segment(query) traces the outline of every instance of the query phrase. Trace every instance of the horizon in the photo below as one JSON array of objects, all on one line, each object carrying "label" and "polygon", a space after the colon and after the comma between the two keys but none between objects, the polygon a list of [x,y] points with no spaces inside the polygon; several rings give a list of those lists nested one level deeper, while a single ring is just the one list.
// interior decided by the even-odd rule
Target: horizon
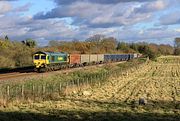
[{"label": "horizon", "polygon": [[176,0],[111,0],[113,1],[105,0],[38,0],[40,1],[33,0],[0,0],[0,37],[4,37],[6,34],[12,40],[16,40],[21,41],[30,38],[36,40],[39,46],[46,46],[50,40],[59,40],[70,41],[74,39],[80,40],[84,40],[96,34],[100,34],[104,35],[108,37],[113,37],[120,41],[130,43],[135,42],[133,43],[142,42],[160,44],[168,44],[173,45],[175,37],[180,37],[180,16],[177,15],[180,11],[179,4],[180,6],[180,1]]}]

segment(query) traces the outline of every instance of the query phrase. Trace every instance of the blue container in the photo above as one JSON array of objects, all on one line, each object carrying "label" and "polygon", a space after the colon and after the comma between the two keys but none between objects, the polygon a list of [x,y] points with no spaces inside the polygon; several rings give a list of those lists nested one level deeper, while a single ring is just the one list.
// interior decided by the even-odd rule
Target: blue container
[{"label": "blue container", "polygon": [[110,55],[109,54],[105,54],[104,57],[104,61],[106,62],[110,62],[111,58],[110,60]]},{"label": "blue container", "polygon": [[128,60],[133,58],[133,55],[131,54],[105,54],[104,57],[104,61],[106,62],[119,61],[123,61]]},{"label": "blue container", "polygon": [[134,54],[129,54],[129,58],[130,60],[134,58]]}]

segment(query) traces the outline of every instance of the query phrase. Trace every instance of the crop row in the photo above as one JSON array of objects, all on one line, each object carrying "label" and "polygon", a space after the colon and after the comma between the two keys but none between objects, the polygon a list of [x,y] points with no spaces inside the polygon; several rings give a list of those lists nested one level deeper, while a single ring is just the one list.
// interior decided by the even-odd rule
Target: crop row
[{"label": "crop row", "polygon": [[99,100],[102,102],[107,102],[112,103],[116,102],[117,103],[126,102],[130,104],[132,106],[141,98],[145,99],[148,103],[148,108],[154,110],[160,108],[167,110],[174,109],[175,109],[175,111],[180,108],[180,102],[179,104],[180,98],[180,73],[179,68],[180,66],[173,64],[173,65],[170,63],[166,63],[160,64],[160,62],[152,62],[147,65],[143,66],[132,73],[129,73],[128,76],[124,77],[120,76],[117,78],[113,78],[110,80],[104,85],[101,87],[87,90],[93,94],[87,97],[80,96],[76,96],[76,98],[80,99],[93,100]]}]

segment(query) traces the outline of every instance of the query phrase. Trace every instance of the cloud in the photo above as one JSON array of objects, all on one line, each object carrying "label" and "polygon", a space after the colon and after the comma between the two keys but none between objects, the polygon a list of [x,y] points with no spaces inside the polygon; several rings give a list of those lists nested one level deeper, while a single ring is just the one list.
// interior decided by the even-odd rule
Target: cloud
[{"label": "cloud", "polygon": [[12,10],[12,8],[11,4],[7,3],[9,2],[0,1],[0,15],[10,11]]},{"label": "cloud", "polygon": [[22,6],[14,8],[12,3],[6,1],[16,1],[14,0],[2,0],[4,1],[1,0],[0,3],[0,15],[3,15],[11,12],[11,13],[28,11],[32,5],[31,3],[28,3]]},{"label": "cloud", "polygon": [[[46,13],[42,12],[37,13],[34,17],[36,19],[43,19],[56,18],[60,18],[71,17],[73,20],[73,24],[77,25],[81,25],[83,24],[90,27],[96,28],[100,27],[105,28],[113,26],[118,26],[134,24],[142,21],[147,20],[151,17],[151,11],[144,13],[142,13],[135,10],[140,9],[145,9],[144,7],[148,6],[147,5],[137,6],[140,5],[136,3],[132,4],[128,3],[123,3],[121,2],[115,5],[116,4],[105,4],[103,5],[94,3],[86,2],[76,2],[73,4],[62,6],[58,6],[50,11]],[[154,5],[153,8],[150,10],[154,10]],[[156,2],[157,4],[159,3],[157,2]]]},{"label": "cloud", "polygon": [[63,5],[72,4],[76,2],[87,2],[91,3],[106,4],[115,4],[129,2],[147,2],[156,1],[154,0],[147,0],[149,1],[145,0],[53,0],[59,5]]},{"label": "cloud", "polygon": [[180,11],[174,11],[176,12],[172,12],[165,15],[161,17],[160,18],[159,20],[161,25],[167,25],[180,24],[180,18],[179,13]]},{"label": "cloud", "polygon": [[46,13],[42,12],[40,12],[35,15],[34,14],[34,19],[39,19],[60,18],[64,18],[69,17],[73,20],[72,24],[77,26],[82,25],[83,25],[94,28],[107,28],[115,26],[123,26],[136,24],[142,22],[148,21],[152,19],[155,12],[160,11],[165,9],[169,6],[170,2],[167,0],[157,0],[159,1],[149,0],[148,2],[144,0],[92,0],[55,0],[55,2],[59,5],[50,11]]},{"label": "cloud", "polygon": [[142,3],[141,7],[136,8],[135,11],[137,13],[147,13],[157,11],[162,10],[166,8],[167,8],[167,7],[169,4],[169,2],[165,0],[156,0],[158,1],[143,4]]},{"label": "cloud", "polygon": [[175,30],[175,31],[180,33],[180,29],[178,28],[173,30]]},{"label": "cloud", "polygon": [[[172,40],[176,36],[180,36],[180,33],[178,29],[171,29],[162,27],[161,25],[156,28],[152,25],[148,25],[156,18],[155,14],[159,13],[169,7],[169,0],[151,0],[147,2],[147,0],[55,0],[57,4],[53,9],[45,13],[43,11],[36,14],[32,17],[28,17],[23,14],[19,14],[20,11],[22,13],[31,9],[31,4],[29,3],[19,7],[15,6],[9,2],[1,1],[0,6],[3,4],[9,5],[10,7],[1,8],[0,15],[2,14],[4,16],[0,16],[0,36],[4,35],[8,35],[11,39],[16,40],[23,40],[27,38],[31,38],[37,40],[39,44],[43,45],[47,45],[49,40],[71,40],[75,38],[83,40],[95,34],[103,34],[107,36],[112,36],[122,40],[128,41],[133,42],[131,41],[157,40],[161,40],[165,43],[167,39]],[[163,18],[161,18],[161,24],[167,24],[178,23],[179,19],[178,15],[174,12],[175,15],[169,16],[169,14]],[[151,28],[153,29],[146,29]]]},{"label": "cloud", "polygon": [[174,41],[174,39],[175,37],[180,36],[180,32],[177,32],[177,31],[173,29],[169,29],[168,27],[157,27],[159,28],[154,28],[139,30],[137,30],[129,28],[126,29],[126,28],[119,31],[119,36],[120,40],[122,40],[130,42],[147,42],[151,43],[150,42],[162,44],[170,44],[172,45]]},{"label": "cloud", "polygon": [[64,20],[54,20],[50,19],[46,20],[34,20],[30,17],[21,17],[14,15],[8,16],[10,15],[7,15],[3,17],[0,17],[0,31],[1,35],[0,36],[4,36],[7,35],[11,38],[9,39],[18,40],[24,40],[27,38],[31,38],[36,40],[40,43],[45,45],[48,43],[44,43],[42,42],[46,40],[46,42],[50,40],[70,40],[76,36],[78,30],[74,30],[73,28],[70,28]]},{"label": "cloud", "polygon": [[0,2],[3,1],[19,1],[17,0],[0,0]]},{"label": "cloud", "polygon": [[180,36],[180,32],[177,30],[173,29],[168,29],[168,27],[162,27],[147,29],[135,29],[135,28],[131,26],[127,27],[123,27],[123,30],[118,27],[100,28],[88,28],[90,27],[83,25],[79,25],[76,29],[71,26],[67,24],[65,20],[54,19],[36,20],[32,19],[34,18],[29,17],[9,16],[7,15],[3,17],[0,17],[0,30],[1,36],[4,35],[8,35],[10,39],[17,40],[23,40],[27,38],[31,38],[37,40],[40,46],[45,45],[47,45],[49,40],[71,40],[74,38],[76,38],[80,40],[84,40],[90,36],[91,36],[95,34],[102,34],[108,36],[112,36],[117,38],[128,42],[144,41],[148,42],[149,41],[159,40],[162,43],[167,43],[167,39],[168,39],[169,44],[171,39],[173,41],[175,36]]},{"label": "cloud", "polygon": [[29,11],[29,10],[32,5],[32,3],[28,3],[24,5],[13,9],[13,12],[22,12]]},{"label": "cloud", "polygon": [[117,39],[121,41],[132,42],[151,42],[165,44],[173,44],[174,40],[175,37],[180,36],[180,32],[176,30],[172,29],[170,29],[167,27],[162,27],[146,29],[137,29],[130,27],[123,27],[123,29],[119,29],[118,27],[111,27],[113,28],[103,29],[105,28],[88,29],[88,30],[84,28],[84,29],[80,31],[83,31],[87,36],[91,36],[95,34],[103,34],[103,35],[116,37]]}]

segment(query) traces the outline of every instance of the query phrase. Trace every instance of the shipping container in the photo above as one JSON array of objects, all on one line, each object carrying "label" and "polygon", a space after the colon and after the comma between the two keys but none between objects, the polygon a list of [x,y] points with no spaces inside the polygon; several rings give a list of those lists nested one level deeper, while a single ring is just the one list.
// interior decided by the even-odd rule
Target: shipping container
[{"label": "shipping container", "polygon": [[89,63],[90,61],[90,55],[88,54],[81,54],[81,61],[82,65],[84,63]]},{"label": "shipping container", "polygon": [[111,61],[116,61],[117,57],[117,55],[113,54],[111,54],[110,57]]},{"label": "shipping container", "polygon": [[109,62],[115,61],[116,59],[116,55],[110,54],[105,54],[104,57],[104,61]]},{"label": "shipping container", "polygon": [[98,60],[98,55],[96,54],[90,54],[90,63],[93,62],[97,62]]},{"label": "shipping container", "polygon": [[125,54],[125,59],[126,61],[130,59],[131,57],[131,55],[129,54]]},{"label": "shipping container", "polygon": [[104,62],[104,54],[98,54],[97,58],[98,56],[97,61],[100,62]]},{"label": "shipping container", "polygon": [[111,61],[110,56],[109,54],[105,54],[104,57],[104,61],[106,62],[110,62]]},{"label": "shipping container", "polygon": [[117,61],[123,61],[128,60],[132,58],[133,58],[133,56],[129,54],[105,54],[104,57],[104,61],[108,62]]},{"label": "shipping container", "polygon": [[117,57],[117,61],[121,61],[125,59],[123,58],[126,57],[122,54],[118,54]]},{"label": "shipping container", "polygon": [[134,58],[138,58],[138,54],[135,53],[134,56]]},{"label": "shipping container", "polygon": [[131,54],[131,58],[129,59],[134,59],[136,55],[137,54]]},{"label": "shipping container", "polygon": [[69,57],[70,61],[69,59],[70,64],[80,64],[81,60],[81,55],[79,54],[70,54]]},{"label": "shipping container", "polygon": [[132,59],[133,58],[133,54],[128,54],[128,60]]}]

